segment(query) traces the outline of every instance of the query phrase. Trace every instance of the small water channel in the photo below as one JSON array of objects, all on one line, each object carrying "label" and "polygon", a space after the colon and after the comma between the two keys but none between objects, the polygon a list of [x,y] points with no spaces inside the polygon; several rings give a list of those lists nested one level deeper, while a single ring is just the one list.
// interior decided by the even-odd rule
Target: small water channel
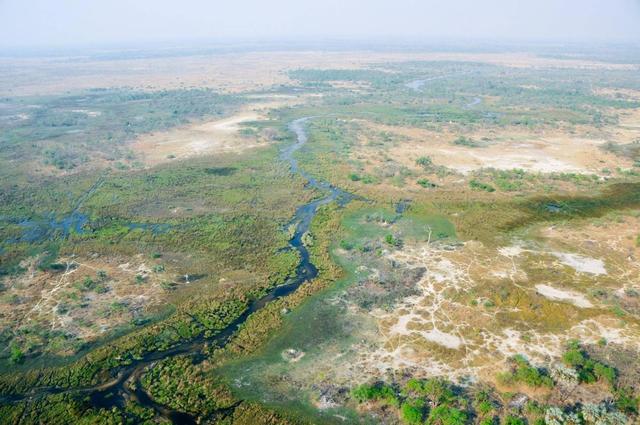
[{"label": "small water channel", "polygon": [[[170,409],[155,402],[143,389],[140,380],[146,368],[161,360],[179,355],[192,354],[196,361],[205,359],[202,352],[205,345],[224,346],[251,314],[260,310],[274,300],[291,294],[303,283],[316,277],[318,273],[317,268],[310,260],[309,253],[302,241],[303,236],[309,229],[312,220],[315,216],[319,207],[334,201],[342,205],[353,199],[352,195],[309,175],[300,168],[294,154],[309,140],[305,127],[311,116],[293,121],[288,128],[296,135],[296,142],[281,151],[280,159],[288,163],[292,173],[300,175],[307,180],[308,187],[321,191],[324,196],[301,206],[297,209],[292,222],[296,227],[294,235],[290,242],[291,249],[295,249],[299,253],[300,259],[295,275],[284,284],[274,288],[265,296],[253,302],[243,314],[214,337],[210,338],[201,337],[180,344],[168,350],[151,352],[129,365],[113,371],[114,377],[111,381],[94,387],[69,389],[46,387],[34,389],[30,394],[4,397],[0,397],[0,402],[17,402],[48,395],[64,393],[87,394],[92,405],[97,408],[124,407],[128,399],[134,400],[142,406],[153,409],[157,414],[176,424],[195,424],[195,418],[188,414]],[[80,230],[87,217],[82,220],[75,219],[63,225],[63,230],[75,226]]]}]

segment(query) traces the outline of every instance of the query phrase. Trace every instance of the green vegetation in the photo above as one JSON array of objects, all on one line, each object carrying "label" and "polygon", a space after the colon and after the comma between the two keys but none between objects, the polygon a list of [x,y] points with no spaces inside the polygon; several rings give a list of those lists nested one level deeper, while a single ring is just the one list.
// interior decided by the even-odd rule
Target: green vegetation
[{"label": "green vegetation", "polygon": [[424,423],[434,425],[465,425],[468,416],[463,407],[464,401],[455,395],[451,384],[444,380],[436,378],[427,380],[410,379],[399,393],[392,386],[379,382],[372,385],[363,384],[351,390],[351,396],[356,402],[361,403],[368,401],[378,401],[399,409],[399,414],[403,422],[410,425]]},{"label": "green vegetation", "polygon": [[[73,169],[83,164],[99,160],[109,161],[114,164],[120,160],[132,164],[135,158],[124,143],[137,135],[153,131],[164,130],[187,122],[192,119],[210,116],[219,116],[240,103],[238,98],[218,94],[208,89],[149,91],[137,91],[122,89],[94,89],[81,93],[57,96],[3,98],[1,117],[23,114],[27,119],[3,121],[3,131],[0,137],[0,162],[9,157],[18,158],[22,161],[38,159],[44,164],[63,170]],[[1,167],[4,174],[17,171],[15,167]]]},{"label": "green vegetation", "polygon": [[351,395],[357,402],[374,401],[379,401],[397,407],[399,406],[399,399],[395,390],[391,387],[382,383],[378,383],[371,385],[364,384],[355,388],[351,391]]},{"label": "green vegetation", "polygon": [[478,147],[482,146],[480,143],[470,138],[468,138],[464,136],[461,136],[457,138],[453,141],[454,146],[455,145],[469,147]]},{"label": "green vegetation", "polygon": [[496,191],[494,187],[487,183],[481,182],[477,180],[472,180],[469,182],[469,186],[474,190],[478,190],[488,192],[492,192]]},{"label": "green vegetation", "polygon": [[615,387],[617,377],[615,369],[604,364],[588,358],[586,354],[580,347],[579,342],[574,341],[569,345],[569,349],[563,354],[563,361],[566,365],[575,369],[578,373],[579,381],[586,383],[592,383],[598,380],[602,380],[608,383],[611,387]]},{"label": "green vegetation", "polygon": [[[536,172],[485,168],[467,172],[448,167],[430,143],[453,138],[456,152],[487,153],[512,134],[555,134],[597,137],[612,133],[625,114],[640,107],[637,98],[603,95],[600,89],[640,90],[640,79],[634,69],[580,69],[511,67],[462,61],[379,63],[358,69],[297,69],[289,72],[290,84],[226,96],[205,89],[151,90],[99,89],[46,96],[0,98],[0,395],[18,400],[0,403],[0,423],[158,423],[157,411],[129,400],[124,406],[99,409],[86,387],[106,384],[131,365],[146,364],[126,385],[146,392],[155,404],[192,415],[200,424],[393,423],[455,425],[619,423],[638,419],[637,366],[628,361],[634,354],[606,342],[590,345],[571,343],[561,358],[547,365],[533,365],[519,354],[508,361],[509,370],[499,375],[496,388],[474,376],[461,387],[439,377],[412,379],[413,369],[386,365],[389,346],[410,357],[433,356],[434,364],[461,365],[469,345],[508,326],[521,334],[521,343],[534,344],[536,333],[553,335],[576,324],[603,317],[631,327],[639,324],[636,290],[626,277],[622,292],[607,257],[609,275],[592,275],[554,263],[552,266],[534,254],[536,249],[583,252],[569,238],[548,246],[541,227],[582,232],[581,225],[602,229],[592,247],[598,256],[607,249],[599,236],[617,219],[631,221],[640,204],[639,172],[629,165],[639,161],[637,144],[612,142],[602,148],[621,159],[621,166],[598,164],[598,174]],[[305,104],[267,111],[268,119],[243,124],[237,136],[260,147],[236,153],[193,156],[186,161],[163,152],[170,161],[151,166],[133,151],[129,142],[138,136],[199,120],[225,116],[262,96],[297,94]],[[254,302],[295,275],[301,258],[290,246],[298,221],[292,219],[299,208],[322,196],[281,159],[282,149],[295,141],[287,126],[294,118],[313,117],[305,123],[310,141],[293,154],[305,174],[355,195],[352,202],[320,204],[302,241],[318,274],[293,292],[253,311]],[[537,282],[558,282],[569,289],[583,288],[595,306],[585,309],[543,298],[530,287]],[[395,340],[383,340],[401,325],[398,314],[410,314],[409,300],[438,301],[434,311],[416,312]],[[440,344],[412,333],[432,314],[433,330],[462,343]],[[571,400],[554,407],[567,383],[595,404]],[[526,251],[518,260],[497,250],[522,241]],[[379,372],[379,363],[394,373],[354,386]],[[464,325],[436,328],[436,319],[464,321]],[[63,394],[45,394],[50,386]],[[246,322],[223,333],[231,323]],[[430,365],[431,357],[415,362]]]},{"label": "green vegetation", "polygon": [[431,182],[427,179],[423,179],[425,178],[417,180],[417,184],[425,188],[436,188],[437,186],[436,184]]},{"label": "green vegetation", "polygon": [[550,388],[554,386],[554,382],[553,381],[546,371],[532,366],[529,363],[522,355],[517,355],[511,358],[511,363],[512,367],[511,371],[500,374],[499,378],[503,383],[512,385],[520,383],[532,387],[545,387]]}]

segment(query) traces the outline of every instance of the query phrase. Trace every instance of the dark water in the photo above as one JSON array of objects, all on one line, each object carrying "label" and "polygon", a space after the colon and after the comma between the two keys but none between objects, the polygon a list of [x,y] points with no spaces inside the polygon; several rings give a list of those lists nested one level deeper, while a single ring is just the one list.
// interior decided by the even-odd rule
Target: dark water
[{"label": "dark water", "polygon": [[192,354],[195,362],[204,360],[203,349],[207,346],[224,346],[251,314],[263,308],[272,301],[291,294],[303,283],[316,277],[318,273],[317,269],[310,260],[308,251],[302,241],[302,237],[309,229],[311,222],[319,207],[334,201],[342,205],[353,199],[352,195],[322,181],[317,180],[300,169],[294,155],[308,140],[304,124],[311,118],[303,118],[292,122],[289,127],[296,136],[296,142],[282,151],[280,157],[284,161],[288,162],[293,173],[299,174],[307,180],[307,185],[323,192],[325,196],[298,207],[292,222],[297,227],[290,243],[291,248],[299,252],[300,260],[295,275],[284,284],[274,288],[265,296],[253,302],[243,314],[214,337],[210,338],[201,337],[180,344],[168,350],[152,352],[129,365],[113,371],[114,379],[106,384],[88,388],[74,389],[44,388],[34,389],[30,394],[0,398],[0,402],[14,402],[28,400],[39,396],[62,393],[87,394],[90,402],[96,408],[124,407],[128,399],[134,400],[144,407],[151,408],[159,415],[176,424],[196,424],[195,418],[188,414],[170,409],[157,403],[141,388],[140,379],[146,368],[161,360],[181,354]]}]

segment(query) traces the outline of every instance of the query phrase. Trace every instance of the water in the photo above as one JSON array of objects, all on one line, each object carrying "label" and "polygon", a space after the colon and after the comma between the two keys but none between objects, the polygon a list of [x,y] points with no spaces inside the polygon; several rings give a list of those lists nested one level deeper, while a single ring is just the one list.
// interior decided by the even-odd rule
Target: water
[{"label": "water", "polygon": [[87,394],[93,407],[110,409],[114,407],[124,407],[128,399],[134,400],[142,406],[153,409],[158,415],[167,419],[175,424],[196,424],[195,418],[186,413],[170,409],[157,403],[142,389],[140,378],[144,373],[145,368],[161,360],[178,355],[192,354],[196,360],[205,360],[202,351],[205,345],[224,346],[251,314],[260,310],[274,300],[291,294],[303,283],[317,276],[318,270],[310,260],[309,253],[302,241],[302,237],[309,229],[311,222],[320,206],[335,201],[342,205],[353,199],[352,195],[337,188],[326,182],[315,179],[299,168],[297,160],[293,156],[308,140],[304,125],[311,117],[294,120],[289,127],[296,136],[296,142],[282,151],[280,157],[283,161],[288,162],[292,172],[300,175],[307,180],[307,185],[323,192],[324,196],[301,206],[297,209],[292,223],[297,223],[294,235],[290,242],[291,248],[297,250],[300,256],[300,262],[297,267],[295,275],[284,284],[274,288],[265,296],[253,302],[243,314],[214,337],[210,338],[201,337],[180,344],[168,350],[151,352],[131,364],[112,371],[115,375],[111,381],[94,387],[69,389],[46,387],[33,389],[29,394],[0,397],[0,402],[15,402],[29,400],[35,397],[63,393],[80,393]]},{"label": "water", "polygon": [[[59,238],[66,238],[73,232],[80,234],[84,232],[84,227],[88,220],[88,216],[79,212],[85,201],[97,190],[101,187],[104,182],[104,177],[100,176],[96,181],[77,201],[73,210],[59,221],[56,218],[55,213],[51,212],[47,217],[36,219],[31,218],[22,220],[17,223],[23,230],[21,237],[9,239],[4,241],[6,243],[14,243],[23,242],[32,243]],[[6,219],[0,216],[0,220]],[[12,220],[7,221],[12,222]]]},{"label": "water", "polygon": [[408,88],[416,92],[421,92],[424,85],[428,82],[441,79],[444,79],[452,76],[459,75],[469,74],[471,72],[460,72],[454,73],[430,77],[422,79],[417,79],[409,82],[404,85]]},{"label": "water", "polygon": [[478,97],[475,97],[470,103],[466,104],[466,108],[469,109],[470,109],[478,105],[482,102],[482,99]]},{"label": "water", "polygon": [[72,231],[79,234],[83,233],[83,227],[88,221],[88,217],[81,213],[75,211],[58,221],[52,212],[48,217],[40,219],[26,219],[19,222],[18,225],[23,228],[21,237],[11,239],[4,241],[7,243],[13,243],[24,242],[31,243],[54,239],[57,237],[65,238],[69,236]]}]

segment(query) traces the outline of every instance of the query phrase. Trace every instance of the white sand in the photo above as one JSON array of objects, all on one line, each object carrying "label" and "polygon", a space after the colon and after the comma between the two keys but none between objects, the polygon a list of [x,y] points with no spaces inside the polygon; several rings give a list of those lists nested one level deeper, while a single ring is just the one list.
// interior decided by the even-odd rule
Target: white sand
[{"label": "white sand", "polygon": [[563,301],[567,301],[578,307],[583,308],[588,308],[593,307],[592,303],[583,295],[579,293],[561,290],[550,286],[542,284],[538,284],[536,287],[537,292],[542,295],[549,299]]},{"label": "white sand", "polygon": [[607,273],[603,260],[591,258],[577,254],[569,253],[553,252],[552,254],[563,264],[573,268],[578,272],[599,275],[607,274]]}]

